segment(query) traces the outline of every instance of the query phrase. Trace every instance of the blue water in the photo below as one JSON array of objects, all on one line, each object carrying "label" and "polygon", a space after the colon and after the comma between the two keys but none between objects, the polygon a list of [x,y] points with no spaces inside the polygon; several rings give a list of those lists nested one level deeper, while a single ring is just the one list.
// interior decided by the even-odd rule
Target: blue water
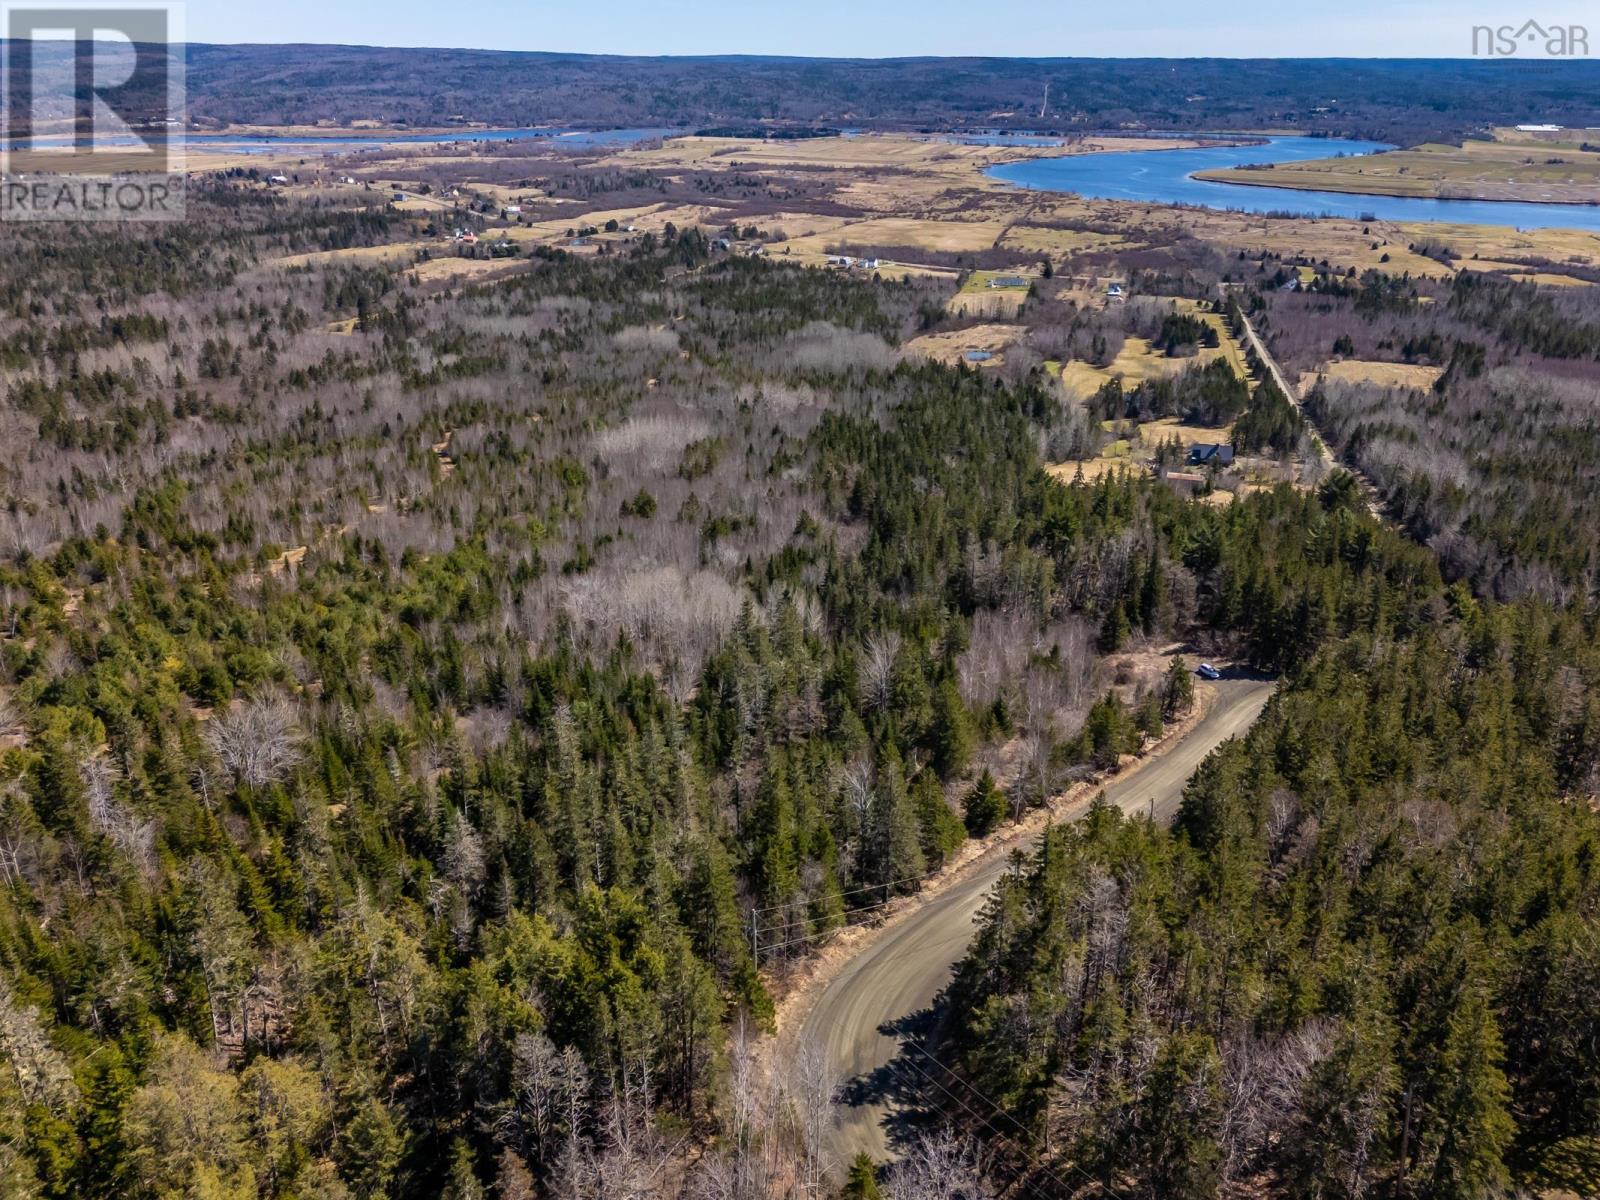
[{"label": "blue water", "polygon": [[1045,156],[990,167],[990,176],[1030,189],[1069,192],[1088,198],[1190,205],[1214,209],[1405,221],[1427,220],[1527,228],[1561,227],[1600,231],[1600,194],[1596,205],[1429,199],[1331,193],[1205,181],[1191,178],[1194,171],[1266,162],[1281,163],[1345,154],[1365,154],[1391,148],[1378,142],[1298,137],[1272,137],[1260,145]]}]

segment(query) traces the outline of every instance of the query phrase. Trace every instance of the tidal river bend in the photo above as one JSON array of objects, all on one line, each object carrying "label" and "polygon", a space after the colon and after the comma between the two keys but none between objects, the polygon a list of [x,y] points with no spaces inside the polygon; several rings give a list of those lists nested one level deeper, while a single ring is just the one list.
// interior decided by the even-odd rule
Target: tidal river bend
[{"label": "tidal river bend", "polygon": [[1367,154],[1391,148],[1379,142],[1303,137],[1272,137],[1257,145],[1042,156],[990,167],[988,175],[1029,189],[1075,193],[1086,198],[1191,205],[1221,210],[1403,221],[1432,221],[1527,228],[1556,227],[1600,231],[1600,205],[1450,200],[1307,191],[1193,179],[1195,171],[1253,164],[1289,162],[1347,154]]}]

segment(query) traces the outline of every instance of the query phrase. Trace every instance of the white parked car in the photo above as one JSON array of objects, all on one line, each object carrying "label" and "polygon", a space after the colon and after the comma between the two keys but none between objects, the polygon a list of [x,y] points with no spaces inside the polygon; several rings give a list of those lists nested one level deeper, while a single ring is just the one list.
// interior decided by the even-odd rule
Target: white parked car
[{"label": "white parked car", "polygon": [[1202,678],[1209,681],[1214,681],[1221,678],[1221,672],[1209,663],[1203,663],[1199,665],[1196,673]]}]

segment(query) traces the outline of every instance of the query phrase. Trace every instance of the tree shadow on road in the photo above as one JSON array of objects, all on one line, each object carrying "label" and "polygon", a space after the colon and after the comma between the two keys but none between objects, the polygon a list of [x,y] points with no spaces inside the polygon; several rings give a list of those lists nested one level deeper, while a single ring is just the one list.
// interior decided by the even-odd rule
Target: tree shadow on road
[{"label": "tree shadow on road", "polygon": [[847,1080],[836,1092],[836,1101],[845,1106],[880,1105],[887,1109],[881,1123],[891,1148],[898,1154],[913,1145],[921,1133],[933,1131],[945,1122],[931,1101],[937,1100],[942,1069],[933,1058],[942,1033],[944,1021],[943,996],[932,1006],[878,1026],[878,1032],[898,1039],[902,1045],[895,1057],[880,1067]]}]

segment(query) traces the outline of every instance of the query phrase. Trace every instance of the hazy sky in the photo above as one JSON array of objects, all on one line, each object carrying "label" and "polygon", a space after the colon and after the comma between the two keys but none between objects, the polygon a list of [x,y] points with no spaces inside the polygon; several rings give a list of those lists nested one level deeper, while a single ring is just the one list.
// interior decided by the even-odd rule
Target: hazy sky
[{"label": "hazy sky", "polygon": [[1473,24],[1586,23],[1596,31],[1596,53],[1600,53],[1600,7],[1569,0],[1341,0],[1337,3],[1275,0],[1097,0],[810,0],[772,4],[757,0],[605,0],[587,4],[478,0],[452,4],[430,0],[187,0],[188,39],[207,42],[313,42],[654,54],[745,53],[871,57],[977,54],[1044,56],[1380,56],[1467,57]]}]

